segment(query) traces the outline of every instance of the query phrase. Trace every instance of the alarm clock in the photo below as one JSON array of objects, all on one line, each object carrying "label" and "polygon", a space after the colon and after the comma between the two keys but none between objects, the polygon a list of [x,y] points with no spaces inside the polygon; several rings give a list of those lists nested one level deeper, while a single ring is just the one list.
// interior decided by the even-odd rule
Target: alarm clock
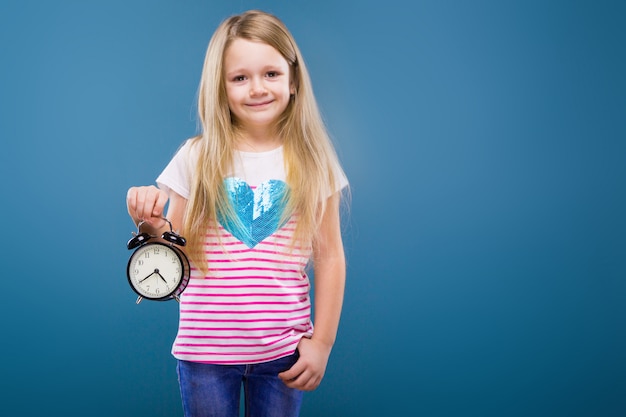
[{"label": "alarm clock", "polygon": [[173,232],[171,222],[164,218],[170,227],[170,231],[164,232],[160,238],[141,231],[141,227],[144,223],[143,221],[138,224],[137,231],[127,243],[127,248],[133,251],[127,264],[127,278],[132,289],[138,296],[136,303],[138,304],[144,299],[162,301],[174,299],[180,301],[179,297],[186,287],[189,281],[190,268],[189,261],[182,249],[186,244],[185,238]]}]

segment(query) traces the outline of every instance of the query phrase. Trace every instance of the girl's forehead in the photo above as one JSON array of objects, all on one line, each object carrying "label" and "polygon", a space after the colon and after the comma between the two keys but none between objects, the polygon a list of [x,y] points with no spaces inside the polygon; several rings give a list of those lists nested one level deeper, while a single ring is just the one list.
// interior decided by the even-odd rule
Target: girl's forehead
[{"label": "girl's forehead", "polygon": [[269,54],[274,54],[281,55],[278,50],[271,45],[262,41],[252,40],[241,38],[235,38],[228,46],[225,51],[225,54],[250,55],[257,55],[262,53]]},{"label": "girl's forehead", "polygon": [[286,60],[279,51],[269,44],[259,41],[254,41],[241,38],[235,38],[226,49],[224,53],[224,67],[243,66],[266,65],[288,65]]}]

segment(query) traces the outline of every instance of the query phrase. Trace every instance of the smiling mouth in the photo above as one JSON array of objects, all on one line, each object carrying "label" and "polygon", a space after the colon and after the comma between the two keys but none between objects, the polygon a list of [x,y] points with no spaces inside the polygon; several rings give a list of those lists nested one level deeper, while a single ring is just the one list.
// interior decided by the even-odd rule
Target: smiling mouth
[{"label": "smiling mouth", "polygon": [[248,103],[247,106],[255,108],[257,107],[261,107],[272,103],[273,101],[274,100],[270,100],[266,101],[257,103]]}]

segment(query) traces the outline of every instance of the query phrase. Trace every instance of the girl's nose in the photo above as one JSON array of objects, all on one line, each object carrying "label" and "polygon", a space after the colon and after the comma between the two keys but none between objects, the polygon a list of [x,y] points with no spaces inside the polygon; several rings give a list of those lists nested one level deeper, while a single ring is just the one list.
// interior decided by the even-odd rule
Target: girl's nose
[{"label": "girl's nose", "polygon": [[250,90],[250,96],[253,97],[260,96],[266,93],[266,89],[265,88],[262,81],[254,81],[251,83]]}]

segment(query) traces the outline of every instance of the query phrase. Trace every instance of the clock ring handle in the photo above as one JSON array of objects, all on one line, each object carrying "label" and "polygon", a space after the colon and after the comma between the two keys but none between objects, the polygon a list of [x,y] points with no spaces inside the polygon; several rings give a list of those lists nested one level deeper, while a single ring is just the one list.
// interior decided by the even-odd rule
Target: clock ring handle
[{"label": "clock ring handle", "polygon": [[163,233],[162,238],[163,239],[167,241],[175,244],[179,246],[185,246],[186,244],[186,239],[173,231],[172,223],[166,218],[164,216],[162,219],[166,221],[169,225],[170,226],[170,230],[169,232],[167,231]]},{"label": "clock ring handle", "polygon": [[[127,243],[127,248],[130,250],[135,249],[156,236],[150,234],[145,232],[141,232],[141,226],[146,222],[142,220],[138,223],[137,228],[137,233],[133,233],[134,237],[130,239]],[[173,231],[173,227],[170,221],[164,217],[161,218],[169,224],[170,231],[167,231],[162,234],[161,238],[171,243],[175,244],[179,246],[186,246],[186,239]]]},{"label": "clock ring handle", "polygon": [[137,233],[133,232],[133,236],[127,243],[127,249],[131,250],[136,248],[140,246],[149,240],[156,237],[145,232],[141,232],[141,226],[146,222],[142,220],[138,223],[137,228]]}]

